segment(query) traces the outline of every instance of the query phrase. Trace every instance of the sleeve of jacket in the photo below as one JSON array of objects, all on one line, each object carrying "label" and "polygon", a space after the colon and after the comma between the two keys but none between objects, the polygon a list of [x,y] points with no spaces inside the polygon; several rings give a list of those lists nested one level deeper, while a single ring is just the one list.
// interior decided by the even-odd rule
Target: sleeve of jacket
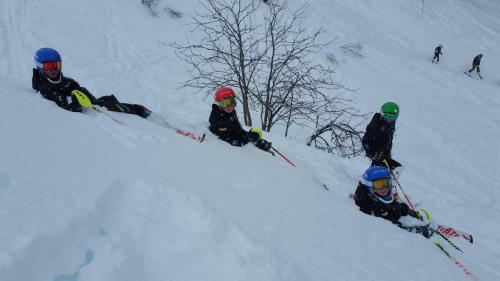
[{"label": "sleeve of jacket", "polygon": [[374,206],[372,201],[368,196],[364,186],[360,183],[359,183],[354,195],[354,198],[355,204],[361,209],[359,210],[367,214],[372,215],[374,214]]},{"label": "sleeve of jacket", "polygon": [[368,125],[367,125],[365,133],[362,139],[362,144],[367,156],[372,156],[376,151],[377,153],[378,146],[376,142],[376,137],[377,137],[376,133],[378,128],[376,117],[377,119],[377,115],[374,115],[372,119]]},{"label": "sleeve of jacket", "polygon": [[33,71],[32,78],[32,86],[33,90],[38,91],[39,91],[40,85],[40,74],[38,70],[39,69],[33,68],[32,73]]},{"label": "sleeve of jacket", "polygon": [[221,137],[221,130],[219,129],[223,128],[222,122],[220,120],[218,116],[218,110],[212,104],[212,109],[209,118],[209,129],[211,132],[219,137]]}]

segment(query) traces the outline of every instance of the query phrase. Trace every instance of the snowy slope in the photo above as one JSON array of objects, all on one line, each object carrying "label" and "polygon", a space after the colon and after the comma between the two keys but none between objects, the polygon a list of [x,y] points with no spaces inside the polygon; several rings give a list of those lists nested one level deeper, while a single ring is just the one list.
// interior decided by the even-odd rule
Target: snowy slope
[{"label": "snowy slope", "polygon": [[[234,148],[217,140],[206,129],[211,100],[178,86],[188,75],[168,44],[195,35],[189,34],[188,17],[199,3],[161,2],[186,14],[177,21],[163,14],[153,18],[139,1],[95,0],[0,1],[0,144],[1,149],[0,178],[0,280],[111,280],[465,280],[469,279],[429,241],[420,236],[404,232],[388,222],[362,214],[347,197],[357,186],[357,179],[370,163],[365,158],[340,159],[305,146],[303,131],[295,130],[289,140],[274,132],[264,136],[297,164],[297,168],[252,146]],[[398,102],[402,108],[393,155],[407,166],[401,180],[407,194],[421,207],[426,207],[437,221],[475,234],[474,245],[455,240],[466,254],[449,249],[479,280],[499,280],[500,245],[497,241],[500,196],[496,179],[500,176],[499,85],[500,5],[494,0],[459,1],[455,0],[426,1],[424,19],[420,18],[420,1],[332,0],[310,0],[308,25],[312,30],[324,26],[326,38],[339,38],[319,59],[333,53],[337,59],[337,76],[358,91],[354,97],[363,112],[374,112],[386,99]],[[207,132],[207,139],[201,144],[147,120],[125,114],[110,113],[126,125],[118,124],[103,114],[66,112],[32,92],[30,85],[33,52],[46,45],[58,49],[63,57],[63,71],[98,96],[113,93],[122,101],[142,103],[176,126],[199,134]],[[461,72],[469,68],[473,57],[481,51],[484,55],[481,67],[484,80],[471,79]],[[362,43],[363,59],[341,51],[341,43]],[[430,64],[434,47],[441,42],[445,46],[441,64]]]}]

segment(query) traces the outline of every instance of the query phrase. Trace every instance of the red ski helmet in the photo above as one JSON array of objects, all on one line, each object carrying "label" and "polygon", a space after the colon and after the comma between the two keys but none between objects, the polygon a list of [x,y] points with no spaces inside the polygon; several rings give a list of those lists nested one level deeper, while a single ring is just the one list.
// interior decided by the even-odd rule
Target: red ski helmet
[{"label": "red ski helmet", "polygon": [[231,88],[227,87],[224,87],[217,89],[215,93],[214,98],[216,102],[220,102],[223,99],[234,97],[236,96],[234,91]]}]

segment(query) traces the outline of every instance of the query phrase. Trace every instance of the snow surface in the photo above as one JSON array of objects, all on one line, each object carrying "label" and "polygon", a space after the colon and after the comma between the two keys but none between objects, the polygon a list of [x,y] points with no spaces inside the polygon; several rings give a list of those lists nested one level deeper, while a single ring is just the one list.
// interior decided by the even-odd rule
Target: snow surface
[{"label": "snow surface", "polygon": [[[430,242],[419,235],[408,233],[381,219],[362,214],[348,197],[369,162],[366,158],[342,159],[303,145],[310,130],[295,128],[287,139],[278,128],[264,137],[296,163],[297,168],[252,146],[234,148],[218,140],[207,131],[211,99],[177,86],[189,76],[168,43],[198,38],[189,32],[189,16],[201,5],[194,1],[164,1],[159,3],[185,14],[177,20],[160,11],[156,18],[137,0],[28,0],[18,1],[0,0],[0,220],[0,281],[176,280],[471,280]],[[462,254],[443,244],[479,280],[500,280],[499,206],[500,118],[500,3],[496,0],[450,0],[426,1],[423,19],[420,1],[390,0],[311,0],[306,24],[312,31],[323,26],[325,40],[336,38],[334,44],[317,57],[328,64],[327,55],[337,58],[337,79],[358,90],[353,98],[363,112],[375,112],[385,100],[399,102],[402,112],[397,124],[393,155],[407,166],[400,180],[411,200],[431,213],[436,221],[474,234],[474,244],[453,240],[466,252]],[[102,114],[82,114],[65,111],[31,91],[30,82],[34,51],[47,46],[58,49],[63,57],[63,72],[98,96],[114,93],[121,101],[142,103],[171,124],[197,134],[207,133],[207,139],[201,144],[138,116],[111,113],[126,125],[119,124]],[[463,75],[477,53],[484,53],[481,67],[484,81]],[[360,42],[363,57],[354,56],[339,46]],[[431,64],[434,47],[441,43],[444,47],[441,64]],[[303,1],[289,0],[294,8]]]}]

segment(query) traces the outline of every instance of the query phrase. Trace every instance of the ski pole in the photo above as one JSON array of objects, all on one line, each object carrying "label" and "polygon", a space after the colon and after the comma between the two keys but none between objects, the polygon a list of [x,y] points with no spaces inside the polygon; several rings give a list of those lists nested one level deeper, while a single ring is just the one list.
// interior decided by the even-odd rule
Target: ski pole
[{"label": "ski pole", "polygon": [[85,108],[94,110],[95,111],[103,114],[107,116],[113,120],[114,121],[120,124],[124,125],[126,124],[116,119],[107,112],[103,110],[99,107],[93,104],[86,94],[78,90],[72,90],[71,95],[75,97],[80,105]]},{"label": "ski pole", "polygon": [[90,108],[109,117],[111,119],[117,123],[124,125],[125,125],[125,123],[115,118],[110,114],[99,107],[95,105],[92,105]]},{"label": "ski pole", "polygon": [[450,240],[437,230],[431,228],[434,233],[438,232],[436,233],[440,236],[454,248],[459,251],[463,253],[463,251]]},{"label": "ski pole", "polygon": [[390,167],[386,159],[383,160],[384,163],[387,167],[395,181],[400,188],[403,194],[406,199],[406,200],[409,204],[412,210],[416,213],[420,220],[422,220],[423,219],[419,212],[415,209],[413,205],[404,191],[401,185],[396,177],[390,168]]},{"label": "ski pole", "polygon": [[281,153],[273,147],[271,147],[272,150],[277,153],[286,161],[293,166],[296,167],[294,164]]}]

